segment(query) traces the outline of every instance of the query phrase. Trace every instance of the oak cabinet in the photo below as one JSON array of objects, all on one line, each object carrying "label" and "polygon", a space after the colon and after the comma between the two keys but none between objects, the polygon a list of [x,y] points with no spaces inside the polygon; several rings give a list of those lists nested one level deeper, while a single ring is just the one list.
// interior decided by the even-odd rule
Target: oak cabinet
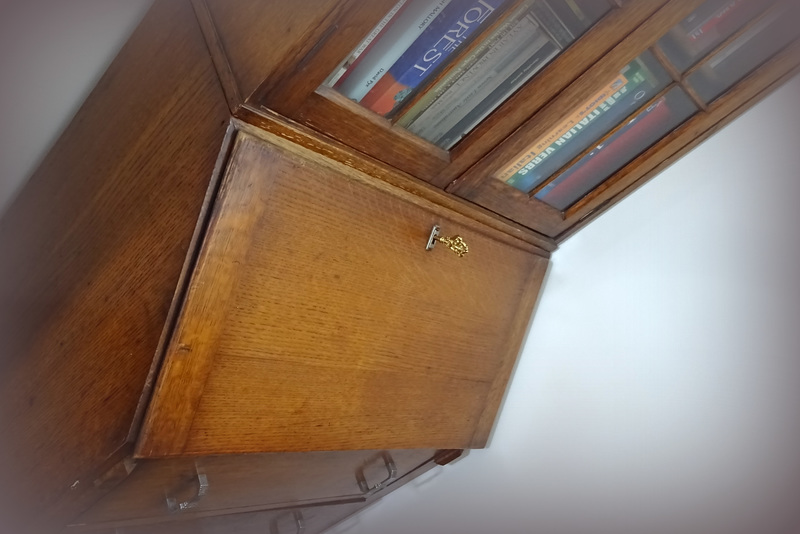
[{"label": "oak cabinet", "polygon": [[[174,304],[178,316],[167,336],[153,391],[145,390],[146,414],[138,434],[131,474],[72,523],[72,530],[149,525],[158,530],[191,518],[204,528],[220,528],[228,520],[199,518],[278,508],[366,502],[448,456],[446,451],[485,446],[538,294],[548,261],[546,251],[416,195],[235,120],[220,153],[218,177],[212,180],[212,199],[193,252],[187,259],[185,285]],[[229,520],[247,527],[264,521],[253,515]]]},{"label": "oak cabinet", "polygon": [[[418,475],[455,459],[464,447],[485,445],[554,245],[549,240],[500,219],[275,114],[251,116],[254,127],[234,118],[195,9],[187,0],[161,0],[156,2],[0,222],[0,291],[4,348],[0,358],[0,500],[2,531],[29,533],[114,529],[180,529],[182,522],[224,515],[236,525],[238,514],[310,507],[306,520],[319,506],[366,505]],[[431,251],[425,248],[436,223],[444,236],[462,236],[470,251],[461,259],[440,241]]]},{"label": "oak cabinet", "polygon": [[[697,0],[579,1],[603,6],[584,30],[454,144],[445,148],[350,100],[324,82],[397,1],[158,0],[0,223],[0,290],[4,349],[0,362],[0,503],[5,530],[31,533],[115,529],[125,532],[236,531],[318,531],[469,448],[486,446],[550,259],[556,245],[793,74],[799,65],[793,0],[758,3],[742,21],[694,56],[685,54],[685,20],[708,4]],[[645,71],[657,81],[600,133],[574,150],[542,181],[518,187],[498,177],[526,167],[531,145],[581,118],[574,110],[617,82],[641,83]],[[604,172],[581,172],[585,189],[548,204],[543,196],[604,146],[614,144],[631,124],[652,123],[664,109],[681,109],[623,157],[600,156]],[[516,14],[544,0],[508,0],[476,35],[492,35]],[[455,61],[478,51],[479,37],[454,54]],[[753,38],[762,54],[738,55]],[[429,82],[443,81],[452,69],[443,68]],[[778,45],[762,37],[780,35]]]}]

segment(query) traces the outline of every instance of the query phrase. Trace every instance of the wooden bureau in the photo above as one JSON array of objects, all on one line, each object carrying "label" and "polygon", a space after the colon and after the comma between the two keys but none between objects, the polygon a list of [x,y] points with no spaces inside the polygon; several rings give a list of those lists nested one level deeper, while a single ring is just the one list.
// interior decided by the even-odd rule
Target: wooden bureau
[{"label": "wooden bureau", "polygon": [[[0,220],[0,335],[5,347],[0,359],[0,501],[3,532],[33,533],[98,531],[111,533],[246,532],[320,532],[422,474],[459,458],[465,449],[486,447],[542,285],[550,255],[562,241],[791,76],[800,64],[796,36],[715,98],[703,100],[693,84],[694,74],[782,9],[797,10],[796,1],[771,2],[684,72],[670,67],[658,39],[701,5],[700,1],[609,2],[602,17],[451,149],[442,148],[361,107],[324,85],[325,78],[394,4],[396,0],[271,1],[157,0],[52,150]],[[664,67],[667,79],[626,121],[646,112],[670,94],[684,93],[693,110],[572,204],[559,209],[492,177],[524,146],[553,127],[600,83],[646,52]],[[487,31],[525,3],[511,0]],[[591,156],[592,146],[578,152],[561,172]],[[601,138],[612,143],[622,123]]]}]

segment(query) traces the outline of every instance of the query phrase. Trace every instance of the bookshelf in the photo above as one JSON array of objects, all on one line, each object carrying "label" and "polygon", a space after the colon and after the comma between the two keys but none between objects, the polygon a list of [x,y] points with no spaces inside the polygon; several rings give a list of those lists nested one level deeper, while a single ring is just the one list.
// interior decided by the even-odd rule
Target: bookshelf
[{"label": "bookshelf", "polygon": [[[234,77],[252,77],[241,95],[244,118],[276,112],[383,163],[560,242],[796,72],[800,59],[797,49],[797,0],[652,0],[641,2],[600,0],[396,0],[369,3],[330,1],[316,11],[321,28],[299,33],[306,37],[276,62],[262,61],[238,70],[229,32],[243,30],[243,20],[227,25],[221,0],[196,0],[206,12]],[[545,148],[545,158],[533,148],[556,132],[559,145]],[[408,83],[409,71],[425,74],[418,82]],[[434,37],[449,30],[461,40]],[[605,92],[609,95],[590,109],[585,107]],[[256,13],[247,24],[261,24]],[[426,56],[437,60],[419,65]]]}]

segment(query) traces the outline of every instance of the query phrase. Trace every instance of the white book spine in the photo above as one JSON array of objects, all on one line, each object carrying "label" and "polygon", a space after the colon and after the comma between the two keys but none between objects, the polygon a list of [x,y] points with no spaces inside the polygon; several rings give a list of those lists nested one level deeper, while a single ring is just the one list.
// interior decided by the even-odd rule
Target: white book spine
[{"label": "white book spine", "polygon": [[451,0],[409,0],[409,4],[397,17],[390,27],[386,29],[354,69],[342,83],[338,89],[341,94],[357,102],[361,100],[372,87],[427,27]]},{"label": "white book spine", "polygon": [[443,95],[409,126],[410,131],[428,140],[435,140],[445,134],[464,117],[469,113],[473,106],[487,96],[525,61],[549,40],[541,31],[535,22],[526,17],[517,23],[513,29],[477,62]]}]

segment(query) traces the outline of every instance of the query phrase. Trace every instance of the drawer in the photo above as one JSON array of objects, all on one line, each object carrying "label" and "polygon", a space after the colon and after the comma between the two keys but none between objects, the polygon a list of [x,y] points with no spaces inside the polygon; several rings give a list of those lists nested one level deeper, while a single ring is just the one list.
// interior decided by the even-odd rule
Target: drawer
[{"label": "drawer", "polygon": [[317,534],[357,512],[368,503],[355,503],[295,508],[270,511],[235,514],[138,526],[117,528],[107,534]]},{"label": "drawer", "polygon": [[[157,382],[135,454],[144,457],[320,450],[433,448],[458,449],[484,447],[525,332],[547,263],[546,254],[526,243],[451,210],[280,139],[239,132],[232,148],[211,218]],[[426,250],[434,226],[440,227],[441,237],[462,238],[469,250],[462,258],[442,242]]]},{"label": "drawer", "polygon": [[135,525],[141,523],[265,509],[339,501],[362,501],[368,497],[380,495],[406,474],[431,461],[436,453],[434,449],[414,450],[317,452],[238,455],[141,461],[128,478],[75,521],[72,526]]}]

